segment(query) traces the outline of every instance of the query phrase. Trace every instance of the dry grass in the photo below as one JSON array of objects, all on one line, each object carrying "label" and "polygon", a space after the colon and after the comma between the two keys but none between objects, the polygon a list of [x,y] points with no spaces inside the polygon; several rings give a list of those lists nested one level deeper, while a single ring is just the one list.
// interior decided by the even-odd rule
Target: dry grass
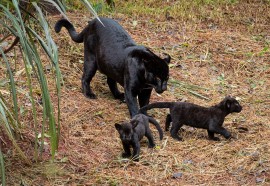
[{"label": "dry grass", "polygon": [[[238,24],[240,19],[246,19],[255,12],[260,10],[253,4],[245,3],[241,5],[228,6],[226,12],[230,15],[239,15],[234,18],[218,17],[213,17],[209,20],[199,19],[196,15],[194,21],[188,22],[183,19],[177,19],[177,12],[172,8],[173,20],[169,21],[165,19],[165,8],[160,10],[164,17],[160,16],[153,21],[153,13],[148,16],[143,13],[133,17],[126,17],[123,13],[114,13],[113,17],[119,20],[132,36],[137,43],[143,44],[151,48],[158,54],[166,52],[172,56],[172,62],[170,72],[171,81],[169,85],[169,90],[158,96],[154,91],[150,101],[175,101],[184,99],[197,104],[208,106],[215,104],[229,94],[239,98],[243,108],[242,113],[229,115],[223,125],[233,134],[234,138],[226,141],[222,136],[220,142],[209,141],[205,130],[196,129],[187,127],[181,132],[184,142],[176,142],[165,131],[165,138],[159,142],[156,130],[152,128],[156,138],[157,148],[153,149],[147,149],[146,138],[142,143],[141,161],[137,163],[121,159],[122,147],[114,123],[129,119],[127,106],[112,98],[103,75],[98,72],[93,81],[93,89],[98,97],[97,101],[86,99],[81,93],[80,79],[82,74],[83,45],[76,44],[63,32],[55,36],[60,52],[60,66],[64,80],[61,105],[62,117],[61,139],[55,165],[46,161],[38,163],[30,167],[25,167],[19,163],[17,159],[11,158],[11,154],[7,154],[7,178],[9,185],[19,185],[20,181],[28,185],[252,185],[259,184],[270,185],[270,153],[269,149],[270,141],[270,95],[269,91],[270,61],[269,44],[270,40],[269,27],[264,20],[269,19],[269,15],[262,15],[256,14],[257,25],[250,29],[250,25]],[[76,12],[70,12],[69,17],[79,31],[85,26],[88,20],[87,14]],[[163,128],[167,109],[156,109],[149,112],[160,121]],[[26,146],[25,150],[31,155],[31,147],[27,146],[33,138],[25,126],[26,136],[21,144]],[[183,175],[178,179],[173,179],[172,175],[179,172]],[[59,17],[52,17],[51,21],[53,25]],[[261,9],[269,10],[269,6],[264,5]],[[218,13],[223,15],[225,6]],[[32,124],[30,116],[28,121],[23,122]],[[246,16],[237,7],[246,12]],[[52,84],[53,89],[53,79],[48,79]],[[247,127],[248,131],[240,130]],[[46,150],[44,156],[50,152]]]}]

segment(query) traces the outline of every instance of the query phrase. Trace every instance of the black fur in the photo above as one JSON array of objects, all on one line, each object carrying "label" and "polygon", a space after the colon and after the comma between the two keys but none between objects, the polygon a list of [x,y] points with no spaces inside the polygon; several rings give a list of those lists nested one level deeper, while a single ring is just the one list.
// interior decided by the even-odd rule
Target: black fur
[{"label": "black fur", "polygon": [[115,128],[116,128],[120,135],[120,139],[121,139],[123,145],[124,151],[122,155],[125,159],[125,157],[129,157],[131,156],[130,145],[133,149],[133,156],[132,154],[133,159],[139,161],[140,145],[139,141],[145,136],[147,137],[149,142],[148,147],[152,149],[155,145],[151,130],[150,130],[149,126],[149,122],[153,124],[154,124],[158,131],[160,136],[160,140],[164,139],[163,138],[163,132],[159,124],[156,120],[151,117],[146,116],[142,114],[136,114],[129,123],[115,124]]},{"label": "black fur", "polygon": [[[96,72],[98,70],[107,76],[107,83],[114,97],[117,99],[126,100],[131,117],[137,114],[139,109],[137,101],[137,96],[138,96],[140,108],[141,107],[148,104],[153,87],[157,93],[161,93],[167,89],[167,81],[169,77],[169,71],[168,64],[170,60],[169,54],[166,58],[162,59],[156,55],[147,48],[143,46],[139,46],[134,42],[126,31],[114,20],[107,18],[100,18],[104,26],[96,19],[90,21],[81,33],[77,33],[72,24],[67,20],[63,19],[58,21],[55,26],[55,32],[60,32],[61,28],[65,27],[68,31],[73,41],[80,43],[84,42],[84,70],[82,78],[82,90],[85,96],[89,98],[96,98],[96,95],[91,90],[90,83]],[[124,87],[124,93],[122,93],[118,90],[117,83],[118,83]]]},{"label": "black fur", "polygon": [[193,127],[207,129],[209,138],[212,140],[218,140],[220,139],[214,136],[215,132],[222,135],[227,139],[231,137],[231,133],[222,127],[225,117],[229,114],[235,112],[241,112],[242,108],[238,101],[233,98],[229,96],[224,99],[218,104],[214,106],[208,108],[197,105],[191,103],[183,102],[158,102],[150,104],[141,108],[139,112],[145,112],[150,109],[155,108],[170,108],[170,114],[168,114],[166,120],[165,129],[167,132],[172,121],[172,126],[170,132],[172,137],[178,140],[182,140],[182,138],[178,136],[178,132],[181,127],[185,124]]}]

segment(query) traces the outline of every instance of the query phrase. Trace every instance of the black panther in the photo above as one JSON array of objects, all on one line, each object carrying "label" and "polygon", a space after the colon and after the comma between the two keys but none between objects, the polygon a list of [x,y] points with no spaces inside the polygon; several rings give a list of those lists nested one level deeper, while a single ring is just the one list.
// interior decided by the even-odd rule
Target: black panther
[{"label": "black panther", "polygon": [[209,138],[212,140],[219,140],[219,138],[214,136],[215,133],[221,134],[227,139],[231,137],[231,133],[222,127],[225,117],[229,114],[235,112],[241,112],[242,107],[236,99],[232,97],[228,96],[218,104],[207,108],[192,103],[182,102],[158,102],[147,105],[141,108],[139,112],[145,112],[150,109],[155,108],[170,108],[170,114],[168,114],[166,120],[165,129],[167,132],[172,121],[172,126],[170,132],[172,137],[177,140],[182,140],[182,138],[178,136],[178,131],[184,124],[193,127],[207,129]]},{"label": "black panther", "polygon": [[124,151],[122,155],[125,159],[125,157],[130,157],[131,155],[130,147],[134,148],[133,149],[133,153],[132,158],[137,161],[139,160],[140,146],[140,141],[145,135],[148,139],[148,143],[149,141],[148,147],[152,149],[155,145],[151,130],[150,130],[149,126],[149,122],[153,124],[154,124],[158,131],[160,136],[160,140],[164,139],[163,138],[163,132],[159,124],[156,120],[151,117],[146,116],[142,114],[137,114],[132,118],[130,122],[125,122],[120,124],[116,123],[115,127],[119,133],[120,137],[121,140],[123,145]]},{"label": "black panther", "polygon": [[[63,26],[67,29],[72,40],[78,43],[84,43],[84,69],[82,77],[82,90],[85,96],[92,99],[97,98],[90,87],[90,83],[96,72],[98,70],[107,76],[107,83],[115,99],[126,100],[131,117],[135,116],[138,112],[139,109],[137,101],[137,95],[138,97],[140,107],[148,104],[153,87],[157,93],[163,93],[167,88],[167,83],[169,76],[169,71],[168,64],[171,58],[168,54],[164,59],[160,58],[147,48],[136,44],[122,26],[112,19],[106,18],[100,18],[103,25],[96,19],[92,20],[80,33],[77,33],[74,27],[68,20],[64,19],[59,20],[55,25],[55,30],[58,34]],[[117,83],[124,87],[124,93],[122,93],[118,90]]]}]

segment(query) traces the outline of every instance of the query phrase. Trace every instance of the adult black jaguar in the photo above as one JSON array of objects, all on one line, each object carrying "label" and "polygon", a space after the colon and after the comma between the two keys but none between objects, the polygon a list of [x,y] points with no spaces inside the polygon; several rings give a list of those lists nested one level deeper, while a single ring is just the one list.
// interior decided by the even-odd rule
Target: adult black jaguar
[{"label": "adult black jaguar", "polygon": [[[148,104],[153,87],[157,93],[161,93],[167,89],[167,83],[169,76],[169,71],[168,64],[170,61],[170,56],[168,55],[163,59],[157,56],[146,47],[137,45],[123,28],[122,26],[112,19],[108,18],[100,18],[101,22],[96,19],[93,20],[78,34],[72,24],[67,19],[62,19],[57,22],[55,26],[55,32],[60,32],[61,28],[65,27],[68,31],[72,40],[78,43],[84,43],[84,69],[82,77],[82,90],[85,96],[92,99],[97,98],[90,87],[90,83],[96,72],[98,70],[107,76],[107,82],[112,93],[115,98],[126,101],[131,117],[135,116],[138,112],[137,96],[138,96],[140,108],[141,107]],[[124,93],[122,93],[118,90],[117,83],[118,83],[124,87]]]}]

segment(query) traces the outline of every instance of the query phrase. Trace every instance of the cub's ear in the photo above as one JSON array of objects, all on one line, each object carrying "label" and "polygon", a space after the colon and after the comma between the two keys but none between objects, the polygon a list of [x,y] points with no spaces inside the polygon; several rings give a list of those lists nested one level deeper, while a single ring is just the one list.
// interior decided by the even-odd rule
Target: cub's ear
[{"label": "cub's ear", "polygon": [[137,120],[131,120],[131,122],[130,122],[132,126],[133,129],[138,125],[139,121]]},{"label": "cub's ear", "polygon": [[162,54],[166,55],[166,57],[162,59],[167,63],[168,64],[169,64],[171,60],[171,56],[169,54],[165,53]]},{"label": "cub's ear", "polygon": [[224,98],[234,98],[230,95],[228,95]]},{"label": "cub's ear", "polygon": [[120,131],[122,129],[122,125],[121,125],[117,123],[115,123],[115,128],[118,130],[116,131]]},{"label": "cub's ear", "polygon": [[226,108],[229,109],[231,108],[231,103],[228,99],[225,104]]}]

